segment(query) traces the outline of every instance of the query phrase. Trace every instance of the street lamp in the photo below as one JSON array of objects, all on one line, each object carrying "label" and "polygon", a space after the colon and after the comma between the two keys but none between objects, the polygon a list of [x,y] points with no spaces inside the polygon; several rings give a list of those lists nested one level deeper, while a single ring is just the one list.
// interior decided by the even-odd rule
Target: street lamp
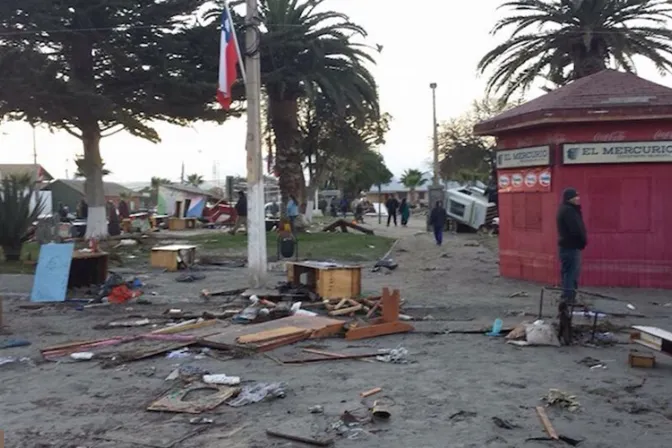
[{"label": "street lamp", "polygon": [[435,187],[440,185],[439,177],[439,165],[438,142],[438,129],[436,109],[436,93],[437,83],[431,83],[430,87],[432,90],[433,114],[433,184]]}]

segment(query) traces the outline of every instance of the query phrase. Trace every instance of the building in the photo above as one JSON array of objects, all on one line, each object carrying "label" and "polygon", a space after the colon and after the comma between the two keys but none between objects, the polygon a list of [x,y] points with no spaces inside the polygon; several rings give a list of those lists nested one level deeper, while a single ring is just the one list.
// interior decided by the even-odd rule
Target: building
[{"label": "building", "polygon": [[[52,211],[57,211],[59,202],[67,206],[74,212],[80,200],[85,199],[84,180],[78,180],[58,179],[50,182],[43,187],[42,191],[51,191]],[[119,184],[110,182],[103,182],[105,201],[112,201],[116,206],[122,198],[128,203],[131,211],[138,210],[140,205],[139,195],[135,192]]]},{"label": "building", "polygon": [[672,200],[669,193],[672,189],[672,89],[642,79],[634,75],[611,70],[606,70],[584,78],[476,125],[475,134],[496,136],[500,226],[499,245],[501,275],[553,284],[559,283],[559,267],[557,251],[556,213],[564,188],[573,187],[579,190],[588,234],[588,245],[583,255],[581,285],[626,287],[672,288]]},{"label": "building", "polygon": [[0,180],[5,177],[16,175],[28,175],[33,182],[48,182],[54,179],[41,165],[29,164],[0,164]]},{"label": "building", "polygon": [[381,185],[380,191],[377,185],[372,186],[366,194],[366,199],[372,203],[384,203],[389,196],[395,196],[400,200],[405,198],[408,202],[427,205],[428,193],[428,189],[431,183],[426,181],[425,185],[419,186],[415,188],[413,198],[411,198],[411,192],[409,188],[405,186],[399,181],[393,179],[390,183]]},{"label": "building", "polygon": [[158,191],[158,198],[157,213],[161,215],[166,215],[178,217],[193,217],[197,218],[202,217],[207,201],[213,196],[209,192],[193,186],[182,184],[172,184],[168,185],[160,185]]}]

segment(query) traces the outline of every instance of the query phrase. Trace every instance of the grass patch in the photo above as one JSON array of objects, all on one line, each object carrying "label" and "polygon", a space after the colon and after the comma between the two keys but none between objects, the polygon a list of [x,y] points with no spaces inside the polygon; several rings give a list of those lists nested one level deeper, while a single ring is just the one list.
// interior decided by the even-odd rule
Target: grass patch
[{"label": "grass patch", "polygon": [[21,262],[8,262],[4,260],[4,254],[0,247],[0,274],[34,274],[36,264],[39,254],[39,244],[36,242],[27,242],[22,246]]},{"label": "grass patch", "polygon": [[[388,251],[394,242],[393,239],[378,236],[350,233],[307,233],[298,235],[299,249],[299,258],[322,260],[330,259],[346,261],[370,261],[379,259]],[[228,254],[245,254],[247,249],[247,235],[233,235],[223,233],[208,235],[201,235],[189,238],[190,242],[198,245],[208,252],[224,252]],[[267,235],[267,249],[269,258],[275,257],[277,250],[277,234],[270,231]]]}]

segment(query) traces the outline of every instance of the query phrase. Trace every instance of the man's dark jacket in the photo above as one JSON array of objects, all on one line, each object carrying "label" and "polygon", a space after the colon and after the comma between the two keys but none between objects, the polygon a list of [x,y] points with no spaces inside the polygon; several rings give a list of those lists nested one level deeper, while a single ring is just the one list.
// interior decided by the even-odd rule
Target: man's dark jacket
[{"label": "man's dark jacket", "polygon": [[240,196],[235,206],[235,209],[239,217],[247,217],[247,200],[246,196],[242,195],[244,196]]},{"label": "man's dark jacket", "polygon": [[446,225],[447,215],[447,211],[442,207],[436,207],[432,209],[430,216],[430,224],[434,227],[442,227]]},{"label": "man's dark jacket", "polygon": [[565,201],[559,208],[557,216],[558,245],[562,248],[583,250],[587,244],[587,236],[580,206],[575,205]]}]

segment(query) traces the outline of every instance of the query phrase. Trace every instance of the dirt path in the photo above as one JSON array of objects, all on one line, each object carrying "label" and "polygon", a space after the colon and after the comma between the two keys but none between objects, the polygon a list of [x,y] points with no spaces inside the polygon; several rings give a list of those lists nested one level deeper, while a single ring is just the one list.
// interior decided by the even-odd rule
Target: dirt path
[{"label": "dirt path", "polygon": [[[407,304],[405,312],[425,321],[413,322],[419,333],[366,340],[353,344],[337,339],[319,341],[324,350],[334,351],[407,347],[412,362],[406,365],[345,361],[297,366],[278,365],[263,356],[224,361],[209,358],[176,360],[159,357],[108,370],[91,363],[45,363],[0,366],[0,429],[4,429],[8,447],[27,448],[47,447],[140,448],[139,443],[103,441],[98,437],[134,437],[147,443],[150,438],[176,439],[200,428],[188,422],[192,416],[145,412],[146,403],[167,388],[165,377],[180,363],[240,377],[247,381],[283,381],[287,386],[287,398],[234,409],[225,405],[205,415],[215,421],[202,432],[174,445],[179,448],[255,448],[299,446],[265,436],[266,427],[291,426],[305,433],[324,431],[338,421],[342,411],[365,407],[358,393],[379,386],[392,412],[390,423],[353,427],[335,443],[340,448],[383,446],[391,448],[500,447],[545,447],[547,442],[524,442],[527,438],[544,436],[533,408],[552,387],[575,394],[582,406],[578,413],[549,407],[549,415],[560,435],[586,439],[582,448],[635,447],[664,448],[672,438],[672,360],[658,355],[659,366],[652,370],[631,370],[626,363],[629,346],[549,348],[514,348],[500,339],[481,335],[427,334],[447,329],[478,329],[498,317],[513,323],[523,320],[519,313],[537,311],[539,285],[500,278],[492,241],[448,233],[443,247],[438,248],[424,231],[422,220],[412,220],[409,228],[388,228],[372,224],[377,233],[401,239],[391,255],[399,264],[397,271],[373,273],[366,268],[362,285],[366,292],[377,293],[384,285],[400,289]],[[18,308],[24,301],[5,299],[5,317],[16,337],[31,340],[33,346],[0,350],[0,356],[31,356],[38,360],[40,347],[74,340],[104,337],[118,332],[94,330],[92,326],[129,314],[159,314],[171,304],[197,312],[214,307],[197,296],[202,287],[239,287],[245,284],[244,269],[208,271],[205,283],[179,284],[169,275],[148,271],[154,305],[80,311],[53,307],[32,311]],[[670,292],[613,290],[607,292],[632,303],[649,318],[614,321],[622,325],[638,322],[670,328],[672,308],[661,305],[672,301]],[[0,275],[0,291],[29,292],[30,278]],[[589,356],[603,361],[607,368],[592,370],[578,362]],[[289,355],[309,344],[303,343],[276,351],[277,356]],[[605,302],[599,306],[627,313],[623,302]],[[495,426],[493,416],[518,426],[509,430]],[[324,414],[310,414],[309,407],[323,405]],[[528,296],[508,297],[521,290]]]}]

